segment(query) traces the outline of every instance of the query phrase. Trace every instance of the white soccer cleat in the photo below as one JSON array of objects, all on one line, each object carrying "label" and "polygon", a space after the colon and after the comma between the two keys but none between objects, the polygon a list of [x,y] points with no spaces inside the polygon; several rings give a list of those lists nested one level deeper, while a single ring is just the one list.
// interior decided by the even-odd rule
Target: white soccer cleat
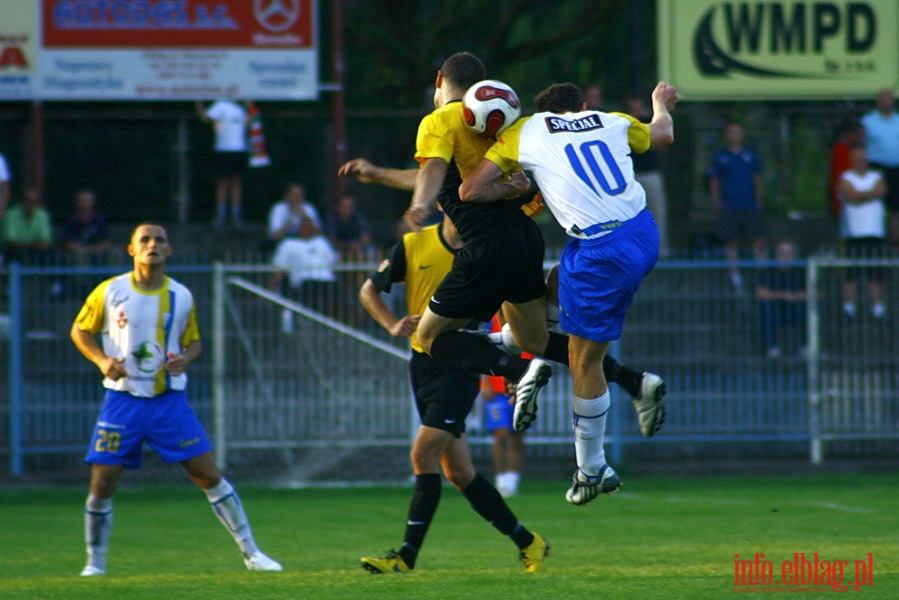
[{"label": "white soccer cleat", "polygon": [[279,572],[283,570],[282,565],[262,552],[257,550],[256,552],[249,556],[244,556],[244,561],[248,570],[253,571],[262,571]]},{"label": "white soccer cleat", "polygon": [[666,413],[664,402],[664,396],[666,392],[666,385],[664,381],[659,375],[649,372],[644,372],[642,376],[639,395],[631,400],[636,411],[641,433],[645,437],[649,438],[659,431],[665,421]]},{"label": "white soccer cleat", "polygon": [[572,485],[565,494],[566,500],[573,505],[580,506],[584,505],[595,499],[599,493],[612,494],[618,491],[621,485],[619,476],[607,463],[600,468],[600,475],[594,476],[587,476],[579,469],[574,473]]},{"label": "white soccer cleat", "polygon": [[539,390],[546,385],[552,374],[552,369],[546,361],[538,358],[530,359],[527,370],[517,383],[515,389],[515,402],[513,416],[513,426],[516,432],[526,431],[530,426],[531,422],[536,419],[537,407],[537,398]]},{"label": "white soccer cleat", "polygon": [[102,576],[106,574],[105,570],[95,566],[91,565],[86,565],[80,573],[80,577],[87,577]]}]

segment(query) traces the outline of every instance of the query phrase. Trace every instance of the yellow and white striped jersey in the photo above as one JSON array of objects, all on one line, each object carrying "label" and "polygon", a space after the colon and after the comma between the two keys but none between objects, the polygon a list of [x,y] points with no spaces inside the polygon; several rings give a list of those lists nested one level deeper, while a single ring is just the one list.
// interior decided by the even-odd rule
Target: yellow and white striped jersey
[{"label": "yellow and white striped jersey", "polygon": [[76,318],[76,324],[81,330],[101,336],[101,346],[108,356],[122,360],[128,376],[115,380],[104,378],[103,385],[109,389],[126,392],[139,397],[152,397],[170,390],[184,390],[187,382],[186,374],[171,376],[164,367],[168,353],[181,354],[184,348],[200,339],[193,296],[186,287],[170,277],[165,277],[165,283],[159,290],[143,291],[133,284],[133,273],[129,272],[104,281],[91,292]]}]

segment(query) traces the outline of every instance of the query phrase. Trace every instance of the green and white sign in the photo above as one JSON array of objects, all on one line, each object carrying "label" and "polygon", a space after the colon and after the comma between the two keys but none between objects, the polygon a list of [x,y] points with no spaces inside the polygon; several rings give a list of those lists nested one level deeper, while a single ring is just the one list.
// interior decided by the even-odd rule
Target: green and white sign
[{"label": "green and white sign", "polygon": [[658,0],[659,65],[661,78],[675,86],[684,100],[788,99],[828,99],[862,97],[870,98],[881,89],[899,89],[899,0],[833,1],[735,1],[713,0]]}]

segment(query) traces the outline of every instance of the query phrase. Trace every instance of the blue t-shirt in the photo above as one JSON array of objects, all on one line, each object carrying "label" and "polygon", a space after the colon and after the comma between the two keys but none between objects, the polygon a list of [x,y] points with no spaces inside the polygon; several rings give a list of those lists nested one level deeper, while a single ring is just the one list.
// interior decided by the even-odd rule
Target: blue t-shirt
[{"label": "blue t-shirt", "polygon": [[865,145],[869,161],[888,167],[894,167],[899,166],[899,116],[894,112],[888,118],[873,110],[860,120],[865,130]]},{"label": "blue t-shirt", "polygon": [[725,147],[715,153],[708,172],[709,176],[719,179],[722,210],[757,210],[754,175],[761,172],[761,163],[759,155],[752,149],[745,148],[739,153],[734,153]]}]

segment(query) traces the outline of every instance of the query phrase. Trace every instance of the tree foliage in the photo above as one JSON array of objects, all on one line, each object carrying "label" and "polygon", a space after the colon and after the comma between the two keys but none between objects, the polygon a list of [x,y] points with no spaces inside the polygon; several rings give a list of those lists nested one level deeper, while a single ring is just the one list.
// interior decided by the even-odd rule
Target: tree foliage
[{"label": "tree foliage", "polygon": [[[558,0],[552,3],[523,0],[398,0],[384,1],[344,0],[343,6],[344,53],[346,64],[347,105],[351,108],[419,108],[430,104],[430,91],[438,68],[445,57],[459,50],[469,50],[484,60],[490,77],[508,80],[525,100],[553,81],[573,81],[580,84],[598,83],[607,90],[607,96],[620,97],[634,81],[631,71],[635,60],[644,61],[652,57],[645,52],[654,38],[651,0],[593,0]],[[635,18],[646,25],[635,34]],[[332,16],[323,13],[323,23]]]}]

